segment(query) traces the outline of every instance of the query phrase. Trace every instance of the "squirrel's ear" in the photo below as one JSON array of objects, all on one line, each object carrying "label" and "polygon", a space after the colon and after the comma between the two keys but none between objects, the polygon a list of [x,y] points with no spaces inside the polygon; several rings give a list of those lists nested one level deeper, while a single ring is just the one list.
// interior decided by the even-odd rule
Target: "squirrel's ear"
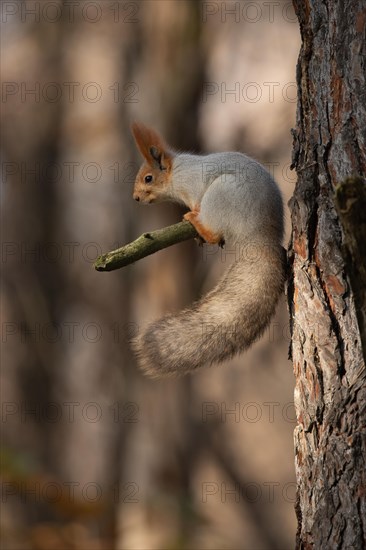
[{"label": "squirrel's ear", "polygon": [[170,169],[173,155],[168,149],[163,140],[159,135],[159,134],[152,129],[147,127],[140,123],[134,122],[131,126],[131,130],[138,148],[141,154],[150,165],[156,166],[161,170]]},{"label": "squirrel's ear", "polygon": [[167,151],[160,148],[156,146],[152,146],[149,150],[151,156],[160,170],[163,170],[170,169],[171,164],[169,155]]}]

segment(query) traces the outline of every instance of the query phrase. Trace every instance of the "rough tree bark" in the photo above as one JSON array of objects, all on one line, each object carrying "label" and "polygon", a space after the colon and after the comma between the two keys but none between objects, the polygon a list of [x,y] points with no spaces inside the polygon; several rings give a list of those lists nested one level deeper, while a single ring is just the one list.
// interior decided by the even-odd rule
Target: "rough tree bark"
[{"label": "rough tree bark", "polygon": [[[289,300],[292,323],[292,355],[296,380],[295,401],[298,423],[295,433],[295,448],[298,491],[296,508],[298,519],[297,548],[335,548],[360,549],[365,547],[366,523],[366,414],[365,359],[362,345],[365,341],[365,255],[365,242],[356,242],[360,238],[366,239],[366,203],[365,199],[366,137],[365,26],[366,14],[364,1],[336,0],[331,3],[293,0],[300,24],[302,43],[297,70],[298,98],[297,123],[294,135],[293,164],[297,169],[298,181],[290,205],[293,229],[289,252],[292,269],[289,286]],[[352,218],[358,235],[352,239]],[[356,217],[347,215],[352,210]]]}]

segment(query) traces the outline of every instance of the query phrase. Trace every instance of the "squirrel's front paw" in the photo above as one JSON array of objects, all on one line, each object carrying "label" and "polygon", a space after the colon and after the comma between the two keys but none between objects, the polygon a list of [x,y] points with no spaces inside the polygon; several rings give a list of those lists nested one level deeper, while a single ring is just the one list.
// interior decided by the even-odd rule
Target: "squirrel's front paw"
[{"label": "squirrel's front paw", "polygon": [[194,225],[197,218],[198,212],[194,211],[190,211],[185,214],[184,213],[183,219],[187,220],[188,221]]}]

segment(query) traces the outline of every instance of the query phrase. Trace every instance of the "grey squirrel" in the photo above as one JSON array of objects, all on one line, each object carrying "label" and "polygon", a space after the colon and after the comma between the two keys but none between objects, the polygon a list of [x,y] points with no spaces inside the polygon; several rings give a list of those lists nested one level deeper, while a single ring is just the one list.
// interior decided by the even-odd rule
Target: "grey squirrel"
[{"label": "grey squirrel", "polygon": [[274,313],[276,305],[284,287],[285,271],[284,250],[281,244],[283,237],[283,205],[279,188],[271,176],[261,164],[244,154],[236,152],[215,153],[202,156],[176,152],[166,145],[158,133],[140,123],[134,123],[131,128],[138,148],[145,160],[136,177],[133,198],[143,203],[174,201],[185,205],[191,209],[183,217],[193,224],[201,238],[208,243],[228,244],[230,248],[237,250],[237,258],[214,289],[192,306],[174,315],[170,314],[150,324],[133,340],[132,345],[142,369],[152,377],[168,376],[187,373],[202,366],[221,362],[248,348],[264,331]]}]

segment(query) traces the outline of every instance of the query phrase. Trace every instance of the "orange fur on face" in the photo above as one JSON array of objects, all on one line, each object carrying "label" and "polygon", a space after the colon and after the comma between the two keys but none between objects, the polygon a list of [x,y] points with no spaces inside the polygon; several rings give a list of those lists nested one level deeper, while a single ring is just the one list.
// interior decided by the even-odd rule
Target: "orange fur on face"
[{"label": "orange fur on face", "polygon": [[[138,173],[136,177],[134,189],[133,198],[144,203],[148,203],[162,201],[167,198],[166,190],[169,186],[172,171],[173,155],[169,150],[162,138],[153,130],[140,123],[134,122],[131,127],[136,144],[145,161]],[[147,182],[145,181],[146,176],[151,176],[153,181]]]},{"label": "orange fur on face", "polygon": [[[141,167],[136,177],[134,188],[133,197],[134,199],[147,204],[154,202],[162,202],[168,198],[166,191],[170,184],[171,174],[171,170],[166,170],[162,171],[146,163],[144,163]],[[150,175],[154,178],[151,183],[145,183],[145,177]]]}]

